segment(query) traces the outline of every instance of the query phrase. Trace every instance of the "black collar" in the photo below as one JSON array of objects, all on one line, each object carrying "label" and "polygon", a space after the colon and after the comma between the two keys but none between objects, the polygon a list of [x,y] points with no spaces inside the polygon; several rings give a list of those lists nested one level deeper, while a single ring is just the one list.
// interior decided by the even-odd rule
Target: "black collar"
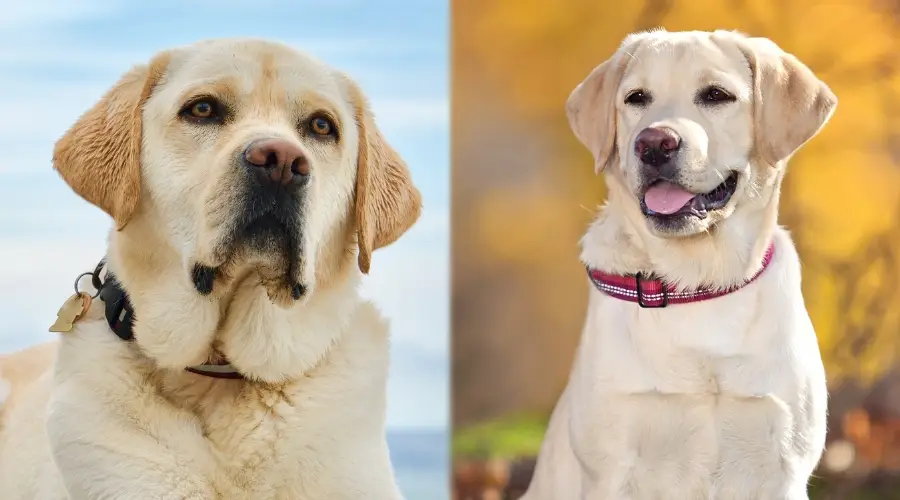
[{"label": "black collar", "polygon": [[105,316],[111,330],[121,339],[125,341],[130,341],[134,339],[133,329],[134,319],[134,311],[126,291],[122,288],[121,284],[111,272],[107,271],[106,277],[100,288],[99,297],[105,304]]}]

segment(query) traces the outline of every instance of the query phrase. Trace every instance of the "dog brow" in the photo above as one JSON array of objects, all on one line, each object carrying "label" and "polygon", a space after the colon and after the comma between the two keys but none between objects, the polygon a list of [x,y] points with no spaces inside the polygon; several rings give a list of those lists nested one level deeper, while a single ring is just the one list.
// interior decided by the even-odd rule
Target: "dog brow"
[{"label": "dog brow", "polygon": [[233,102],[236,98],[236,91],[237,83],[233,77],[228,76],[224,77],[218,77],[200,80],[189,87],[181,93],[180,101],[184,102],[192,98],[204,95],[212,96],[220,99],[224,101],[229,101]]}]

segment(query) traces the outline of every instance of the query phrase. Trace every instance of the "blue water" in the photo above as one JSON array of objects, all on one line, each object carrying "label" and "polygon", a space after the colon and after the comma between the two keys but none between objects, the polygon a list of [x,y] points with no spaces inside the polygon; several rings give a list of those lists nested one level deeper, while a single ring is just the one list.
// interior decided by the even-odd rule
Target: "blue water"
[{"label": "blue water", "polygon": [[396,476],[402,492],[407,500],[449,500],[449,457],[448,434],[444,431],[394,431],[388,431],[387,437]]}]

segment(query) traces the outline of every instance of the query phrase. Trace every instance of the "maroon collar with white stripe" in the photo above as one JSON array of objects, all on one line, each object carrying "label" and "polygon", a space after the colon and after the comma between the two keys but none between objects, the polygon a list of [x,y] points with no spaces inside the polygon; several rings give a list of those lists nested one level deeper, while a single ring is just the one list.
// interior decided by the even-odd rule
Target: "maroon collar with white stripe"
[{"label": "maroon collar with white stripe", "polygon": [[641,273],[626,276],[606,273],[600,270],[587,268],[588,275],[598,290],[612,297],[625,301],[638,303],[642,308],[662,308],[672,304],[679,304],[697,302],[712,299],[726,295],[740,289],[757,279],[765,270],[773,259],[775,248],[773,243],[768,247],[759,270],[742,284],[726,288],[702,288],[690,290],[678,290],[674,285],[666,283],[659,279],[645,276]]}]

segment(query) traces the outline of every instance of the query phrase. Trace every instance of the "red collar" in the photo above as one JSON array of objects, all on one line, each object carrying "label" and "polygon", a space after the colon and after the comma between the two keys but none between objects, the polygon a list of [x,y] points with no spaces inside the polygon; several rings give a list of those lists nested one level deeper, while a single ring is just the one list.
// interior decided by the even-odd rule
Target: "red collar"
[{"label": "red collar", "polygon": [[692,290],[679,290],[674,285],[666,283],[659,279],[649,278],[640,273],[625,276],[606,273],[600,270],[587,268],[588,275],[598,290],[608,295],[621,300],[638,303],[643,308],[662,308],[668,305],[698,302],[723,296],[740,289],[757,279],[765,270],[773,259],[775,248],[773,243],[768,247],[759,270],[742,284],[723,289],[706,287]]}]

